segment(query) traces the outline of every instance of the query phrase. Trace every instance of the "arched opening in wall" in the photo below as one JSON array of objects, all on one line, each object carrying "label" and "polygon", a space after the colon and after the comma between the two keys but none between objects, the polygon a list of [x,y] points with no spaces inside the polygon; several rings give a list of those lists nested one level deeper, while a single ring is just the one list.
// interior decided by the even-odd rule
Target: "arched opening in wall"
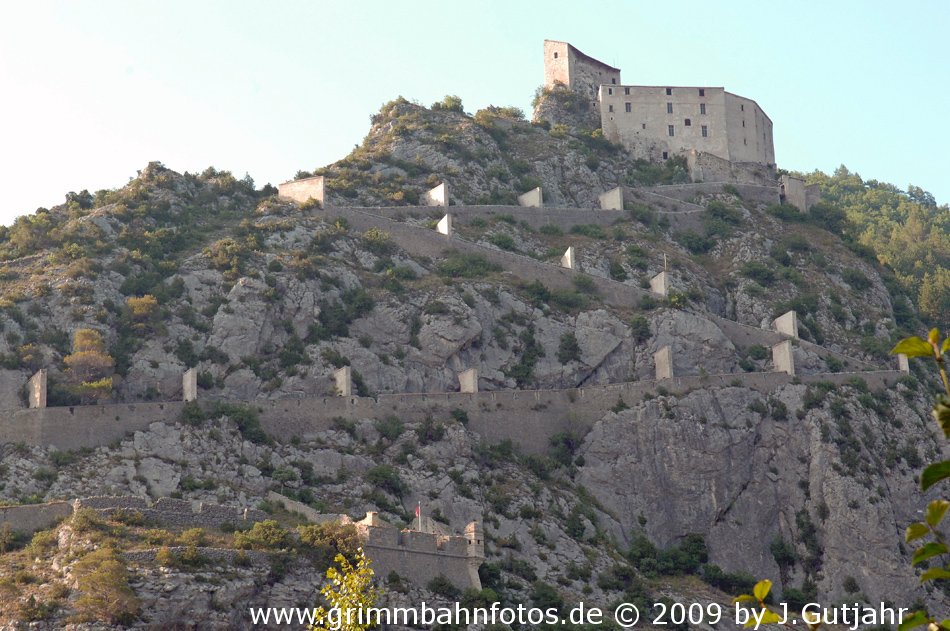
[{"label": "arched opening in wall", "polygon": [[555,52],[553,54],[554,59],[557,59],[558,58],[558,54],[559,53]]}]

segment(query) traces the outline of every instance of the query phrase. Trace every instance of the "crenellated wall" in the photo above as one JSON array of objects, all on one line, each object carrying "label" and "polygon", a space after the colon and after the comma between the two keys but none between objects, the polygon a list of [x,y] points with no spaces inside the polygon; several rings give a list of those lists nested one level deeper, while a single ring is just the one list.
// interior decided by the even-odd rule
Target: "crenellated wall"
[{"label": "crenellated wall", "polygon": [[[464,410],[468,416],[467,427],[492,444],[509,440],[528,453],[541,454],[548,451],[550,436],[569,430],[581,436],[622,398],[629,404],[656,390],[660,384],[669,392],[679,394],[695,389],[740,386],[766,393],[790,382],[792,378],[784,373],[731,373],[720,375],[674,377],[659,384],[652,380],[561,390],[532,390],[391,394],[382,394],[377,397],[303,397],[247,402],[259,409],[262,426],[273,437],[282,441],[313,437],[332,428],[335,417],[349,420],[380,419],[394,413],[407,422],[419,422],[428,417],[449,418],[453,410]],[[173,423],[179,420],[183,404],[147,404],[149,413],[143,415],[143,404],[126,404],[19,411],[0,422],[0,444],[15,442],[67,450],[108,445],[135,431],[146,430],[151,422]],[[873,387],[884,387],[892,384],[904,374],[898,370],[852,373],[800,375],[798,379],[804,383],[823,381],[842,384],[859,375]],[[97,423],[104,416],[121,419],[107,424]]]},{"label": "crenellated wall", "polygon": [[13,531],[29,533],[50,528],[81,508],[89,508],[106,515],[118,511],[137,511],[150,523],[161,527],[184,528],[198,527],[209,528],[219,528],[225,524],[237,524],[243,521],[260,521],[268,518],[268,514],[256,509],[224,506],[202,502],[192,502],[170,498],[161,498],[152,503],[143,498],[131,496],[101,496],[73,500],[5,507],[0,507],[0,524],[8,524]]},{"label": "crenellated wall", "polygon": [[410,579],[422,587],[437,577],[444,577],[460,589],[482,589],[477,569],[484,560],[483,545],[460,535],[443,535],[406,529],[400,530],[386,524],[368,525],[369,517],[362,522],[357,522],[356,526],[363,541],[363,548],[372,561],[374,570],[378,576],[385,577],[394,572]]}]

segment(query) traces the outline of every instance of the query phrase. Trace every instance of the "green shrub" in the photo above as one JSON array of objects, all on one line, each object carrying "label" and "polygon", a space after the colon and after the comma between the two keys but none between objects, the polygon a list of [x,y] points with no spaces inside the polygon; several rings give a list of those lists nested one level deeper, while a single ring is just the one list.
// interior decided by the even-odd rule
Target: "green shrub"
[{"label": "green shrub", "polygon": [[349,324],[355,320],[371,312],[375,305],[371,296],[362,288],[353,288],[343,291],[339,301],[332,301],[324,300],[319,303],[320,311],[317,324],[312,322],[308,330],[307,342],[311,343],[322,340],[328,340],[334,337],[345,337],[349,335]]},{"label": "green shrub", "polygon": [[686,535],[680,544],[661,550],[657,549],[643,534],[637,533],[633,538],[631,545],[627,552],[627,558],[644,573],[667,575],[696,574],[708,559],[708,552],[703,536],[696,534]]},{"label": "green shrub", "polygon": [[459,96],[453,95],[446,95],[442,100],[432,104],[431,109],[434,110],[450,111],[460,113],[464,113],[462,100]]},{"label": "green shrub", "polygon": [[632,318],[629,325],[632,337],[636,342],[640,343],[648,339],[652,333],[649,320],[642,315],[637,315]]},{"label": "green shrub", "polygon": [[538,608],[546,610],[549,609],[562,610],[564,606],[564,599],[553,586],[541,581],[535,581],[532,586],[530,597],[533,602]]},{"label": "green shrub", "polygon": [[141,604],[129,584],[130,578],[128,570],[116,551],[111,548],[105,547],[85,555],[72,568],[73,577],[77,583],[79,595],[74,604],[76,611],[76,620],[88,622],[99,621],[109,624],[126,626],[136,619],[140,613]]},{"label": "green shrub", "polygon": [[580,361],[580,354],[581,350],[576,337],[572,332],[561,335],[557,356],[558,360],[564,365],[572,361]]},{"label": "green shrub", "polygon": [[49,453],[50,462],[57,468],[62,468],[70,465],[75,462],[77,458],[77,453],[70,451],[62,451],[54,450]]},{"label": "green shrub", "polygon": [[607,234],[602,227],[596,224],[581,224],[572,226],[570,233],[597,239],[606,239],[608,235]]},{"label": "green shrub", "polygon": [[336,555],[340,554],[349,559],[354,560],[361,545],[361,541],[354,525],[334,522],[324,522],[326,523],[299,525],[297,529],[301,544],[307,547],[302,550],[313,559],[315,567],[323,569],[330,567]]},{"label": "green shrub", "polygon": [[776,217],[785,221],[802,223],[807,219],[807,215],[803,213],[796,207],[787,203],[780,204],[773,204],[766,209],[766,212]]},{"label": "green shrub", "polygon": [[366,476],[366,481],[376,487],[395,496],[400,497],[406,492],[407,487],[401,478],[397,470],[391,466],[383,464],[374,467],[367,471]]},{"label": "green shrub", "polygon": [[731,573],[724,572],[718,565],[712,564],[706,564],[701,567],[701,578],[707,583],[731,595],[738,595],[744,593],[751,593],[753,588],[757,581],[755,577],[743,572]]},{"label": "green shrub", "polygon": [[575,275],[572,281],[576,289],[581,292],[587,294],[597,294],[597,287],[595,282],[592,277],[585,275]]},{"label": "green shrub", "polygon": [[629,277],[621,262],[611,257],[608,262],[608,272],[611,279],[621,282],[625,281]]},{"label": "green shrub", "polygon": [[488,240],[490,243],[503,250],[511,251],[515,250],[515,243],[513,237],[505,233],[495,233],[489,236]]},{"label": "green shrub", "polygon": [[442,575],[439,575],[428,582],[426,586],[429,590],[436,594],[449,599],[457,599],[463,592],[453,585],[449,579]]},{"label": "green shrub", "polygon": [[714,240],[706,236],[698,234],[692,231],[686,231],[682,232],[678,232],[673,235],[674,240],[688,250],[692,254],[697,255],[707,253],[713,248],[715,244]]},{"label": "green shrub", "polygon": [[248,405],[225,403],[219,402],[214,405],[212,415],[217,416],[226,416],[237,425],[239,431],[246,440],[259,444],[271,444],[271,439],[266,433],[261,425],[257,409]]},{"label": "green shrub", "polygon": [[290,541],[288,531],[282,527],[274,520],[265,520],[260,522],[255,522],[251,529],[245,532],[237,532],[233,534],[235,546],[242,549],[252,549],[275,550],[286,548]]},{"label": "green shrub", "polygon": [[576,435],[571,432],[559,432],[548,439],[552,449],[552,458],[559,464],[563,466],[571,466],[575,454],[580,445],[581,441]]},{"label": "green shrub", "polygon": [[842,274],[843,279],[854,289],[858,291],[862,291],[870,288],[872,283],[867,277],[867,276],[858,270],[849,268],[844,270]]},{"label": "green shrub", "polygon": [[757,282],[762,285],[767,287],[774,283],[776,279],[775,272],[769,267],[761,263],[754,261],[749,261],[744,264],[741,269],[741,273],[745,276]]},{"label": "green shrub", "polygon": [[427,303],[423,309],[423,313],[430,315],[443,315],[451,313],[448,305],[438,300],[434,300]]},{"label": "green shrub", "polygon": [[447,259],[437,266],[437,271],[440,275],[452,278],[482,278],[491,273],[501,271],[501,266],[490,262],[480,255],[474,254],[467,254],[454,251],[448,255]]},{"label": "green shrub", "polygon": [[381,436],[393,442],[401,436],[404,430],[404,424],[398,417],[391,415],[375,421],[375,428]]},{"label": "green shrub", "polygon": [[427,416],[415,429],[418,440],[421,445],[425,445],[443,440],[446,430],[444,425],[433,420],[432,417]]}]

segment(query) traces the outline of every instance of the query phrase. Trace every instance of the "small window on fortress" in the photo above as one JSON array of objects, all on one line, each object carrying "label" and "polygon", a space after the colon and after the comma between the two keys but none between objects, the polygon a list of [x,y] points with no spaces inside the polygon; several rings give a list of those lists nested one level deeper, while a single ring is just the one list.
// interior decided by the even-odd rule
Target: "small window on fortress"
[{"label": "small window on fortress", "polygon": [[642,129],[646,130],[644,129],[646,129],[646,124],[644,123],[642,123]]},{"label": "small window on fortress", "polygon": [[708,137],[708,129],[706,125],[704,125],[701,127],[701,131],[702,137]]},{"label": "small window on fortress", "polygon": [[613,112],[614,111],[613,106],[614,105],[608,105],[608,110],[609,112]]},{"label": "small window on fortress", "polygon": [[744,111],[744,104],[740,104],[740,110],[743,111]]},{"label": "small window on fortress", "polygon": [[558,53],[556,52],[554,52],[554,58],[557,59],[558,57]]},{"label": "small window on fortress", "polygon": [[613,94],[612,88],[608,88],[608,94],[611,95]]},{"label": "small window on fortress", "polygon": [[706,105],[705,103],[701,103],[700,106],[700,114],[702,115],[706,115]]},{"label": "small window on fortress", "polygon": [[666,88],[666,95],[672,95],[672,88]]},{"label": "small window on fortress", "polygon": [[743,119],[742,123],[742,127],[743,127],[747,126],[745,124],[745,122]]},{"label": "small window on fortress", "polygon": [[668,135],[671,137],[675,136],[674,135],[674,126],[672,125],[668,125]]},{"label": "small window on fortress", "polygon": [[625,110],[628,114],[629,113],[632,111],[632,105],[630,102],[626,102],[625,105]]},{"label": "small window on fortress", "polygon": [[701,88],[699,90],[699,95],[700,97],[704,97],[705,95],[705,90]]},{"label": "small window on fortress", "polygon": [[663,153],[662,151],[662,158],[663,160],[667,160],[668,158],[668,152],[664,151]]},{"label": "small window on fortress", "polygon": [[668,102],[667,105],[667,113],[673,113],[673,104],[670,102]]},{"label": "small window on fortress", "polygon": [[612,84],[616,84],[616,78],[612,78],[611,80]]},{"label": "small window on fortress", "polygon": [[684,124],[686,126],[691,126],[691,119],[685,119]]},{"label": "small window on fortress", "polygon": [[625,87],[624,90],[625,95],[630,95],[630,89],[629,87]]}]

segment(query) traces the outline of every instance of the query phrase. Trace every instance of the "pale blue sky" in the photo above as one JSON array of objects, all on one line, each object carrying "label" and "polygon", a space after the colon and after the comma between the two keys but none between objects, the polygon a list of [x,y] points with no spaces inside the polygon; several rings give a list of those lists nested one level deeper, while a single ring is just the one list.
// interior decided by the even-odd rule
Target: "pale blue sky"
[{"label": "pale blue sky", "polygon": [[0,3],[0,223],[8,224],[15,216],[62,202],[67,191],[119,187],[152,159],[179,171],[199,171],[210,165],[272,184],[342,157],[366,135],[370,115],[397,94],[429,104],[448,93],[460,95],[468,112],[489,104],[521,106],[527,113],[533,92],[542,80],[542,39],[568,40],[586,53],[621,68],[624,83],[724,86],[731,91],[757,100],[774,122],[776,159],[782,168],[832,170],[842,162],[866,178],[922,186],[943,202],[950,200],[947,112],[950,101],[950,1],[891,2],[659,2],[364,2],[116,0],[54,3],[24,0]]}]

